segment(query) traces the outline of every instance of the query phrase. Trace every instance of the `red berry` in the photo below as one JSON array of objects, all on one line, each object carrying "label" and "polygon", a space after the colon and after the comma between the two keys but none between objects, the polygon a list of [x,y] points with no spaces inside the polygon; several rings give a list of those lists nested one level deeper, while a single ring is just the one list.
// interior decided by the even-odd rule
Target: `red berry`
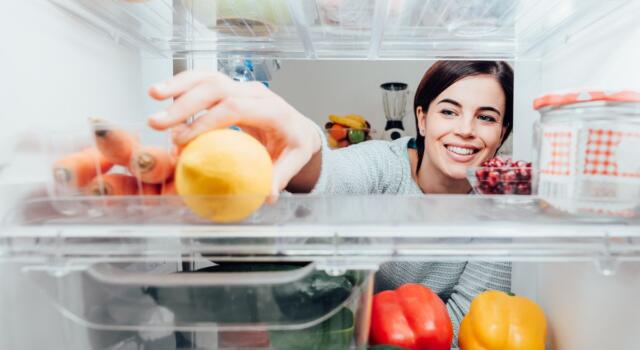
[{"label": "red berry", "polygon": [[496,185],[499,181],[500,179],[500,174],[498,171],[494,170],[491,171],[490,170],[487,176],[487,183],[492,187]]},{"label": "red berry", "polygon": [[487,169],[481,168],[477,170],[476,170],[475,174],[477,179],[481,181],[484,180],[486,180],[488,172]]},{"label": "red berry", "polygon": [[517,180],[517,175],[515,171],[510,169],[502,173],[502,181],[506,183],[511,183]]},{"label": "red berry", "polygon": [[519,160],[520,161],[516,161],[515,164],[516,167],[523,168],[527,167],[527,163],[525,161]]},{"label": "red berry", "polygon": [[517,186],[517,192],[518,194],[527,195],[531,194],[531,188],[529,184],[527,183],[519,183]]},{"label": "red berry", "polygon": [[514,194],[516,190],[516,186],[510,183],[506,183],[505,185],[504,183],[503,190],[504,194]]},{"label": "red berry", "polygon": [[523,181],[527,181],[531,179],[531,169],[518,169],[517,171],[517,175],[518,179]]}]

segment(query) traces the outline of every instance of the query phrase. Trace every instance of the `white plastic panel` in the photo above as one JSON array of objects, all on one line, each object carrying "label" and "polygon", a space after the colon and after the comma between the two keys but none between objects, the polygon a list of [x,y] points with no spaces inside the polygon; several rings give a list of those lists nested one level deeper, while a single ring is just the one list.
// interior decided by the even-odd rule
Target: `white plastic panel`
[{"label": "white plastic panel", "polygon": [[543,54],[564,44],[568,39],[614,11],[633,2],[628,0],[567,0],[563,1],[449,0],[303,0],[148,0],[138,1],[116,0],[50,0],[83,17],[118,40],[123,39],[157,54],[178,56],[186,54],[234,54],[288,58],[464,58],[495,58],[510,59],[525,55]]},{"label": "white plastic panel", "polygon": [[[20,196],[19,183],[30,183],[40,181],[48,175],[36,170],[40,160],[29,155],[34,151],[34,133],[76,125],[85,125],[87,116],[101,114],[119,120],[132,120],[143,117],[142,102],[144,95],[141,79],[140,57],[137,50],[119,44],[98,34],[83,21],[70,16],[46,0],[31,0],[3,3],[5,9],[0,12],[0,35],[2,42],[0,49],[0,66],[4,69],[0,93],[2,104],[0,119],[3,125],[0,129],[0,183],[10,183]],[[44,295],[20,272],[24,264],[4,262],[0,266],[0,279],[3,285],[0,295],[0,348],[21,350],[62,348],[69,349],[89,349],[86,332],[67,322]],[[13,196],[2,196],[0,208],[15,202]],[[3,169],[2,164],[12,164]]]},{"label": "white plastic panel", "polygon": [[32,155],[36,145],[36,134],[58,128],[71,128],[75,125],[85,125],[88,117],[100,115],[115,120],[144,120],[143,103],[146,91],[142,83],[140,57],[137,50],[119,45],[108,39],[98,35],[81,21],[70,16],[46,0],[38,0],[11,4],[11,11],[1,11],[0,19],[3,42],[0,55],[0,64],[3,68],[3,83],[0,88],[3,103],[0,115],[4,126],[0,130],[0,169],[3,164],[7,165],[0,173],[0,183],[31,182],[42,181],[44,174],[37,170],[40,160]]},{"label": "white plastic panel", "polygon": [[550,348],[555,350],[612,348],[613,349],[635,349],[640,339],[640,303],[637,297],[640,292],[640,263],[629,263],[617,265],[610,276],[601,274],[593,264],[565,263],[539,264],[537,273],[538,279],[537,300],[544,309],[550,326]]},{"label": "white plastic panel", "polygon": [[[527,265],[514,265],[514,286],[536,299],[546,311],[550,328],[550,348],[562,350],[577,349],[635,349],[640,340],[640,320],[636,311],[640,309],[637,296],[640,292],[640,264],[603,260],[600,264],[562,262],[549,264]],[[603,19],[599,25],[599,30],[578,34],[538,64],[523,62],[517,67],[530,67],[530,69],[519,69],[520,75],[516,77],[516,91],[533,96],[560,91],[575,91],[581,89],[621,90],[625,89],[640,90],[640,52],[637,44],[640,40],[640,28],[635,17],[620,13],[614,17]],[[520,122],[516,121],[516,137],[527,137],[529,132],[525,129],[540,115],[529,105],[521,105]],[[516,150],[519,155],[530,155],[531,148],[522,142]],[[515,275],[519,272],[529,273],[526,279]],[[630,9],[625,13],[638,13]]]}]

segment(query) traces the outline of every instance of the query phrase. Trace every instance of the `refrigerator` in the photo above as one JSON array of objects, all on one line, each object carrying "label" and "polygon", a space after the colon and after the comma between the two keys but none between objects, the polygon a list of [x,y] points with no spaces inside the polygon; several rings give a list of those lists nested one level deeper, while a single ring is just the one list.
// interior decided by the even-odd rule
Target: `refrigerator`
[{"label": "refrigerator", "polygon": [[[401,79],[414,90],[423,72],[437,60],[506,60],[515,68],[514,129],[510,151],[514,159],[534,159],[533,131],[540,114],[532,108],[533,99],[545,93],[586,89],[640,91],[640,26],[637,20],[640,2],[632,0],[235,0],[6,0],[1,15],[0,65],[5,69],[0,90],[3,126],[0,130],[0,349],[205,349],[366,348],[374,273],[386,261],[512,261],[512,291],[541,305],[548,323],[547,349],[636,349],[640,338],[640,222],[637,217],[617,218],[546,214],[535,205],[536,197],[513,202],[482,196],[340,196],[284,195],[275,205],[265,205],[247,221],[236,224],[212,224],[193,217],[178,198],[152,199],[144,197],[115,200],[115,207],[101,199],[51,192],[51,157],[84,142],[88,118],[98,116],[134,127],[155,143],[166,144],[170,135],[145,129],[146,118],[170,102],[153,102],[146,93],[149,86],[187,69],[220,70],[234,60],[253,62],[256,77],[322,127],[330,114],[362,113],[380,132],[384,125],[379,83]],[[282,296],[317,279],[350,286],[337,294],[293,301]],[[339,330],[319,331],[327,321],[338,319]],[[414,132],[410,112],[405,119],[408,133]],[[224,273],[189,273],[219,269]]]}]

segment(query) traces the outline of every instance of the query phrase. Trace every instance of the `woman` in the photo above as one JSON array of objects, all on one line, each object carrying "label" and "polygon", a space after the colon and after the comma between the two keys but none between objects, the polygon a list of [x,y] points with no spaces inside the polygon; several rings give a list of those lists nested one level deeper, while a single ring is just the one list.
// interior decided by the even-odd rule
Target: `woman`
[{"label": "woman", "polygon": [[[273,201],[283,189],[295,192],[350,194],[377,193],[409,194],[430,193],[468,193],[472,190],[466,179],[466,169],[475,166],[494,156],[512,130],[513,72],[506,63],[489,61],[438,61],[426,72],[416,92],[414,106],[417,135],[413,138],[406,137],[391,142],[373,141],[334,151],[329,150],[319,127],[261,84],[234,82],[224,75],[216,73],[189,72],[178,75],[169,81],[151,88],[150,95],[159,100],[175,97],[175,103],[149,118],[150,126],[160,130],[172,127],[174,142],[179,145],[185,144],[198,135],[212,129],[237,125],[261,141],[267,148],[274,160],[274,180],[272,190]],[[416,263],[392,262],[383,265],[376,277],[376,290],[392,289],[409,282],[423,283],[439,294],[446,302],[457,335],[458,326],[475,295],[487,289],[510,290],[510,263],[480,262]],[[191,116],[203,110],[208,111],[190,125],[182,124]]]}]

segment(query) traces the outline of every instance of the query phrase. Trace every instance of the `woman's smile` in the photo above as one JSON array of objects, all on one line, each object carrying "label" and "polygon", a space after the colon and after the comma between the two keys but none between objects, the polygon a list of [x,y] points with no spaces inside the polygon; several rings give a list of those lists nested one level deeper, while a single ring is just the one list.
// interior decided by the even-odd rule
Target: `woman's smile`
[{"label": "woman's smile", "polygon": [[472,145],[456,144],[444,144],[444,148],[445,148],[449,157],[454,161],[462,163],[466,163],[472,161],[475,157],[475,155],[479,152],[479,148]]}]

